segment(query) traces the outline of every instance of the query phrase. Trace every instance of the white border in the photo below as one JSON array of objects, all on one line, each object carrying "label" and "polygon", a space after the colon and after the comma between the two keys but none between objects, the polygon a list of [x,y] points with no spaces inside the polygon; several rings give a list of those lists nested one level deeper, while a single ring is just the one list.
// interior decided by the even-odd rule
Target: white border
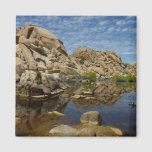
[{"label": "white border", "polygon": [[[21,151],[23,152],[34,151],[38,152],[55,151],[67,151],[74,152],[85,151],[89,152],[94,151],[101,151],[105,150],[106,152],[111,151],[123,152],[134,151],[146,151],[144,150],[152,151],[151,140],[152,132],[151,134],[152,125],[151,116],[152,116],[151,85],[152,72],[151,68],[152,54],[151,45],[152,23],[151,16],[152,12],[151,5],[151,0],[125,0],[127,1],[119,0],[95,0],[91,1],[87,0],[74,0],[76,1],[68,0],[53,0],[34,1],[28,0],[24,1],[18,0],[6,0],[1,2],[0,9],[1,24],[0,29],[1,36],[0,51],[1,49],[0,62],[1,76],[0,78],[1,82],[0,121],[1,119],[0,128],[0,134],[1,142],[0,151],[13,151],[17,152]],[[138,136],[133,138],[89,138],[45,138],[47,137],[31,138],[15,137],[15,132],[14,134],[15,126],[14,122],[15,116],[15,47],[15,15],[137,15],[138,19],[138,57],[137,55],[138,63],[138,121],[137,125],[138,132]]]}]

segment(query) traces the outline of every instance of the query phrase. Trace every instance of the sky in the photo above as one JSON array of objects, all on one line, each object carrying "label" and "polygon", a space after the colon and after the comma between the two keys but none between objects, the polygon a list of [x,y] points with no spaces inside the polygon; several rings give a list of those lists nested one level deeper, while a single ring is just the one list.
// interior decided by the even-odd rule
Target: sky
[{"label": "sky", "polygon": [[76,49],[77,48],[83,46],[87,46],[93,49],[94,50],[102,51],[111,50],[115,51],[117,54],[121,56],[123,62],[128,63],[132,63],[130,62],[136,61],[136,17],[134,16],[16,16],[16,28],[22,26],[26,26],[28,22],[32,22],[36,26],[44,28],[50,31],[58,37],[63,43],[68,53],[68,54],[72,54]]}]

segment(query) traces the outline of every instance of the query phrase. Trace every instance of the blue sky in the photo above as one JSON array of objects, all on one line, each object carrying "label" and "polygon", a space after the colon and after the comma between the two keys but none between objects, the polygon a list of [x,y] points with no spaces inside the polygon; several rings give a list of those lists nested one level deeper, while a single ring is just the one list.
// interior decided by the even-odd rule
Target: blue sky
[{"label": "blue sky", "polygon": [[128,63],[132,63],[130,62],[136,61],[136,17],[134,16],[16,16],[16,27],[23,26],[24,26],[29,22],[33,22],[36,26],[45,28],[53,33],[63,42],[68,54],[72,54],[75,50],[78,47],[83,46],[87,46],[95,50],[103,51],[108,50],[112,50],[114,51],[121,56],[123,62]]}]

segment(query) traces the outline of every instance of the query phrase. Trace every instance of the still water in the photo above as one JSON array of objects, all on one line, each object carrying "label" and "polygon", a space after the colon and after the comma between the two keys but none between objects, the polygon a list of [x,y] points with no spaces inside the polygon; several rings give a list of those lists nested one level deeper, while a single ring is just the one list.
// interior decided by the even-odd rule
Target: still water
[{"label": "still water", "polygon": [[[99,91],[97,95],[98,100],[94,101],[88,100],[89,101],[79,100],[71,100],[70,98],[73,94],[78,88],[69,88],[62,94],[57,97],[50,99],[46,101],[30,101],[18,99],[16,101],[16,134],[19,135],[30,135],[47,136],[50,129],[60,124],[77,125],[80,123],[80,117],[84,112],[91,111],[98,111],[102,117],[101,125],[107,125],[117,127],[121,129],[124,132],[125,136],[136,136],[136,106],[129,105],[136,102],[136,88],[135,84],[128,85],[124,85],[120,84],[119,85],[111,84],[107,84],[99,86]],[[68,117],[56,117],[52,118],[46,114],[51,111],[57,111],[65,114]]]}]

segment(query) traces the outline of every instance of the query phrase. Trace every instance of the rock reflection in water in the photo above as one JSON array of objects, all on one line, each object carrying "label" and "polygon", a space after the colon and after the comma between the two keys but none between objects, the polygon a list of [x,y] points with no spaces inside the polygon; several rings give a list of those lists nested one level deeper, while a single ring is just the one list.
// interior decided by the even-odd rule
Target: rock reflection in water
[{"label": "rock reflection in water", "polygon": [[[68,88],[63,94],[57,97],[50,99],[46,101],[36,101],[24,100],[16,99],[16,128],[19,130],[23,131],[29,135],[35,136],[33,135],[43,136],[47,135],[51,125],[52,124],[58,120],[59,118],[65,116],[59,113],[53,112],[52,111],[64,112],[64,110],[69,101],[69,97],[71,96],[71,92],[70,94]],[[18,132],[16,132],[16,135],[18,135]]]},{"label": "rock reflection in water", "polygon": [[[101,84],[96,86],[93,90],[93,95],[95,98],[95,100],[86,100],[82,98],[73,100],[73,102],[77,108],[91,108],[101,105],[99,104],[103,104],[110,105],[111,106],[115,104],[115,102],[119,100],[123,95],[123,93],[137,92],[136,91],[136,85],[134,84],[125,84],[121,83],[119,84],[111,83],[107,83],[105,84]],[[81,92],[79,87],[78,92],[80,93]]]},{"label": "rock reflection in water", "polygon": [[[17,98],[16,101],[16,128],[21,131],[25,132],[27,135],[36,136],[47,136],[49,131],[53,126],[60,118],[66,116],[63,114],[68,104],[71,100],[70,97],[75,94],[73,92],[77,92],[81,93],[81,88],[72,87],[67,89],[66,89],[63,94],[59,95],[58,97],[52,98],[46,101],[32,101],[22,100]],[[123,93],[127,92],[127,93],[136,91],[136,87],[135,85],[127,86],[123,87],[123,85],[116,86],[115,83],[106,83],[108,84],[104,84],[98,85],[90,89],[93,89],[93,96],[97,99],[95,100],[87,100],[81,99],[73,100],[73,102],[78,109],[83,109],[92,108],[98,106],[102,104],[111,105],[109,106],[114,105],[116,101],[117,101],[122,97]],[[19,135],[17,131],[15,135]],[[59,112],[54,112],[54,111],[58,111]],[[74,116],[74,111],[73,114]]]}]

